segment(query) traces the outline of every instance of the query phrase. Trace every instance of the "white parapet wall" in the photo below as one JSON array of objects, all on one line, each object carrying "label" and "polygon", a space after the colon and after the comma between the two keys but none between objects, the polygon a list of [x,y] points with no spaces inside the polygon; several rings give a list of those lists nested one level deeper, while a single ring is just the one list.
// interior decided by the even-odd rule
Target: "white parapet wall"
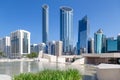
[{"label": "white parapet wall", "polygon": [[59,57],[52,55],[47,54],[43,54],[43,58],[48,59],[50,63],[51,62],[54,62],[65,63],[65,58],[63,57]]},{"label": "white parapet wall", "polygon": [[97,76],[98,80],[120,80],[120,65],[112,64],[101,64],[97,66]]},{"label": "white parapet wall", "polygon": [[72,63],[72,65],[81,64],[85,64],[85,58],[81,58],[76,60]]}]

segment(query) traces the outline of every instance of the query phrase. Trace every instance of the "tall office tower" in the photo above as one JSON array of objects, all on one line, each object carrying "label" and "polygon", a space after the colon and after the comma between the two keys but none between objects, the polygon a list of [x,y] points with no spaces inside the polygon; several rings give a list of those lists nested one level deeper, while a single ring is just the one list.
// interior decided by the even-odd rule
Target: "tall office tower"
[{"label": "tall office tower", "polygon": [[107,53],[109,53],[118,52],[117,47],[117,41],[118,40],[114,39],[114,37],[109,37],[111,38],[107,38],[106,44],[107,48]]},{"label": "tall office tower", "polygon": [[63,51],[65,54],[69,54],[72,53],[73,47],[73,9],[68,7],[61,7],[60,10],[60,41],[64,42],[63,43]]},{"label": "tall office tower", "polygon": [[117,39],[117,49],[120,53],[120,34],[118,34]]},{"label": "tall office tower", "polygon": [[62,41],[56,41],[55,44],[55,55],[57,56],[61,56],[63,51],[61,50],[63,50],[62,47],[63,44]]},{"label": "tall office tower", "polygon": [[100,54],[101,53],[105,53],[106,51],[106,38],[104,34],[103,35],[103,31],[104,30],[100,29],[95,33],[94,34],[94,41],[95,53]]},{"label": "tall office tower", "polygon": [[5,57],[9,57],[10,55],[10,37],[7,36],[3,38],[2,45],[3,50],[2,50],[4,54]]},{"label": "tall office tower", "polygon": [[55,41],[51,41],[47,43],[48,47],[48,54],[55,55]]},{"label": "tall office tower", "polygon": [[81,53],[87,53],[88,51],[88,40],[89,28],[88,19],[86,15],[84,18],[83,16],[83,19],[79,21],[78,32],[78,40],[77,45],[78,55]]},{"label": "tall office tower", "polygon": [[10,57],[13,58],[21,58],[22,54],[29,54],[30,52],[30,32],[23,30],[16,30],[18,31],[11,32],[10,36],[11,42],[11,53]]},{"label": "tall office tower", "polygon": [[49,20],[49,9],[48,5],[43,5],[42,8],[42,42],[46,44],[48,40],[48,34]]},{"label": "tall office tower", "polygon": [[88,41],[88,53],[94,53],[94,39],[92,38],[91,37]]}]

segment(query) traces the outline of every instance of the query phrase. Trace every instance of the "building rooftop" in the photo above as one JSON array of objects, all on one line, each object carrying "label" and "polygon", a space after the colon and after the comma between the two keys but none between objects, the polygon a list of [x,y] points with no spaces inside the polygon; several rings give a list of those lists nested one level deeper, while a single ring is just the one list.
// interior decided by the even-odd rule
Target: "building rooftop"
[{"label": "building rooftop", "polygon": [[96,32],[99,33],[103,33],[103,30],[101,28]]},{"label": "building rooftop", "polygon": [[45,9],[49,8],[50,7],[46,4],[45,4],[41,7]]},{"label": "building rooftop", "polygon": [[83,57],[94,57],[107,58],[107,57],[114,58],[120,58],[120,53],[103,53],[99,54],[93,53],[95,54],[82,54]]},{"label": "building rooftop", "polygon": [[73,9],[69,7],[63,6],[59,9],[66,11],[73,11]]}]

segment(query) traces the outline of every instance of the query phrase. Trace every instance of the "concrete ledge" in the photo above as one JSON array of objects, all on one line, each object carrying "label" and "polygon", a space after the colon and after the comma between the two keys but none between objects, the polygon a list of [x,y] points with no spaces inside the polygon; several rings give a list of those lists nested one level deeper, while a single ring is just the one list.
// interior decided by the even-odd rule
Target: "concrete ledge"
[{"label": "concrete ledge", "polygon": [[0,80],[12,80],[12,78],[10,76],[6,75],[0,74]]},{"label": "concrete ledge", "polygon": [[97,66],[97,76],[98,80],[120,80],[120,65],[110,64],[101,64]]}]

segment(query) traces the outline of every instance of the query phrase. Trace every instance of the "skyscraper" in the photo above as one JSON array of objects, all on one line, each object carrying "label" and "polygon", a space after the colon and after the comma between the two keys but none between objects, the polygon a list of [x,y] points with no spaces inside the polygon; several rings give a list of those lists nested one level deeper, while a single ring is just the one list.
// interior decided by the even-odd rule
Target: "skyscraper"
[{"label": "skyscraper", "polygon": [[88,34],[89,30],[89,28],[88,19],[86,15],[84,18],[83,16],[83,19],[79,21],[78,30],[78,39],[77,46],[78,54],[83,53],[87,53],[88,51],[88,36],[89,32]]},{"label": "skyscraper", "polygon": [[60,41],[64,42],[63,43],[63,52],[66,54],[70,54],[72,52],[73,48],[73,9],[68,7],[61,7],[60,10]]},{"label": "skyscraper", "polygon": [[43,5],[42,8],[42,41],[43,43],[47,43],[48,39],[48,32],[49,22],[49,18],[48,20],[49,16],[49,9],[48,5]]},{"label": "skyscraper", "polygon": [[19,58],[23,55],[21,54],[29,54],[30,52],[30,32],[23,30],[18,30],[14,32],[11,32],[10,36],[11,48],[11,52],[10,57],[13,58]]},{"label": "skyscraper", "polygon": [[106,51],[106,45],[105,47],[106,43],[106,38],[104,34],[103,35],[103,31],[104,30],[100,29],[95,33],[94,34],[94,41],[95,49],[95,53],[101,54],[99,53],[105,53]]}]

